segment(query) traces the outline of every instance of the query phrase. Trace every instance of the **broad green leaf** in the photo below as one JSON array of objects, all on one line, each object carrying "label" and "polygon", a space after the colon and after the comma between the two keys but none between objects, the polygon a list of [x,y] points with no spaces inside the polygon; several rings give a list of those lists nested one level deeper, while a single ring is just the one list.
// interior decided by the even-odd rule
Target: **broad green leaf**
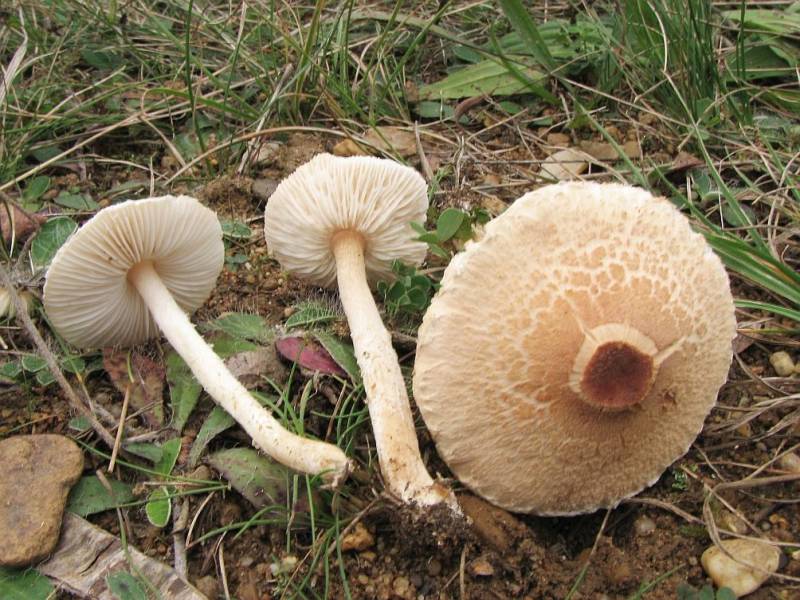
[{"label": "broad green leaf", "polygon": [[46,386],[50,385],[55,382],[55,378],[50,370],[42,370],[37,372],[35,378],[38,384],[42,386]]},{"label": "broad green leaf", "polygon": [[348,374],[353,383],[357,385],[361,383],[361,375],[352,345],[348,344],[337,337],[327,332],[321,331],[317,331],[312,333],[339,366]]},{"label": "broad green leaf", "polygon": [[38,147],[30,152],[31,154],[38,162],[43,163],[61,154],[64,151],[58,146],[55,145],[49,146]]},{"label": "broad green leaf", "polygon": [[68,423],[68,427],[73,430],[80,432],[88,431],[91,427],[91,421],[86,417],[81,415],[72,418]]},{"label": "broad green leaf", "polygon": [[21,373],[23,368],[21,362],[22,361],[13,361],[0,364],[0,377],[4,377],[12,379],[16,377]]},{"label": "broad green leaf", "polygon": [[161,446],[162,455],[159,460],[155,463],[154,468],[155,471],[166,477],[171,473],[176,463],[181,450],[181,437],[176,437],[164,442]]},{"label": "broad green leaf", "polygon": [[25,354],[21,360],[21,364],[24,369],[29,372],[37,372],[47,367],[46,361],[42,358],[36,355],[30,354]]},{"label": "broad green leaf", "polygon": [[157,527],[162,528],[166,526],[170,521],[172,505],[169,491],[166,486],[161,486],[150,493],[145,509],[146,515],[151,524]]},{"label": "broad green leaf", "polygon": [[81,48],[81,55],[84,61],[91,66],[99,70],[113,70],[122,64],[122,58],[116,54],[108,51],[95,50],[87,48]]},{"label": "broad green leaf", "polygon": [[105,511],[125,504],[135,500],[131,485],[114,479],[108,479],[111,489],[111,494],[96,475],[83,477],[73,488],[69,495],[67,503],[67,510],[83,517]]},{"label": "broad green leaf", "polygon": [[4,600],[46,600],[55,596],[55,590],[48,578],[31,568],[17,570],[5,567],[0,567],[0,597]]},{"label": "broad green leaf", "polygon": [[191,469],[197,464],[204,450],[213,438],[235,424],[235,420],[223,409],[219,406],[215,406],[204,422],[196,437],[189,454],[188,465]]},{"label": "broad green leaf", "polygon": [[265,319],[259,315],[243,313],[226,313],[215,320],[207,324],[209,329],[222,331],[236,338],[266,343],[271,342],[275,336],[273,332],[267,324]]},{"label": "broad green leaf", "polygon": [[161,461],[163,454],[162,448],[155,444],[147,442],[135,442],[123,444],[124,449],[130,453],[145,459],[155,464]]},{"label": "broad green leaf", "polygon": [[73,374],[82,373],[86,368],[86,363],[84,359],[78,356],[65,356],[60,362],[61,367],[63,370]]},{"label": "broad green leaf", "polygon": [[238,221],[228,220],[220,220],[223,236],[230,239],[241,239],[248,240],[252,235],[252,229],[244,223]]},{"label": "broad green leaf", "polygon": [[461,210],[453,208],[449,208],[441,213],[437,221],[436,230],[436,234],[439,242],[444,242],[452,238],[458,231],[467,215]]},{"label": "broad green leaf", "polygon": [[173,352],[166,357],[166,376],[170,390],[170,399],[173,416],[171,425],[173,429],[181,432],[196,406],[202,389],[189,368],[181,357],[177,353]]},{"label": "broad green leaf", "polygon": [[30,181],[23,192],[22,198],[24,202],[33,202],[38,200],[49,189],[51,181],[48,176],[37,176]]},{"label": "broad green leaf", "polygon": [[77,228],[77,224],[73,220],[68,217],[57,217],[47,221],[41,227],[31,245],[30,256],[35,267],[40,268],[48,265],[60,247],[70,236]]},{"label": "broad green leaf", "polygon": [[294,327],[308,327],[333,320],[339,316],[336,310],[329,305],[323,302],[315,302],[311,301],[300,304],[295,312],[286,320],[285,325],[287,329]]},{"label": "broad green leaf", "polygon": [[106,580],[109,589],[117,600],[148,600],[148,595],[144,586],[141,581],[129,573],[125,572],[118,572],[107,575]]},{"label": "broad green leaf", "polygon": [[239,353],[244,352],[257,350],[260,346],[246,340],[224,334],[220,335],[216,335],[210,342],[216,354],[224,359]]},{"label": "broad green leaf", "polygon": [[415,112],[421,117],[431,119],[444,119],[451,118],[455,112],[453,107],[445,103],[434,101],[421,101],[414,108]]},{"label": "broad green leaf", "polygon": [[66,192],[63,192],[57,196],[54,201],[58,205],[80,211],[92,211],[100,207],[88,194],[79,193],[75,194]]},{"label": "broad green leaf", "polygon": [[[506,96],[528,92],[529,86],[511,73],[502,62],[494,59],[488,59],[478,63],[467,66],[449,75],[440,81],[425,85],[420,88],[419,92],[421,100],[444,100],[486,95],[491,96]],[[507,59],[519,62],[518,69],[525,77],[539,83],[544,83],[545,77],[541,71],[534,67],[535,61],[531,57],[518,55]]]}]

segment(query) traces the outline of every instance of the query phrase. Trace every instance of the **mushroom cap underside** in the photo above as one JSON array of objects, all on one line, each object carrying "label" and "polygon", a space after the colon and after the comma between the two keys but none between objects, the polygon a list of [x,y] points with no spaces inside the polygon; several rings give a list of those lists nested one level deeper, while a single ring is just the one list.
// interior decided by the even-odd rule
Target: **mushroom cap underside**
[{"label": "mushroom cap underside", "polygon": [[366,270],[369,281],[392,278],[392,262],[396,259],[415,264],[423,261],[427,248],[425,244],[414,240],[416,236],[409,222],[424,222],[428,205],[426,184],[423,178],[413,169],[390,160],[371,157],[336,157],[329,154],[319,154],[283,180],[269,199],[265,212],[265,235],[270,253],[286,269],[314,283],[329,287],[336,282],[336,266],[331,246],[332,239],[338,232],[355,231],[363,237]]},{"label": "mushroom cap underside", "polygon": [[[639,189],[612,184],[568,183],[540,189],[524,196],[487,226],[484,237],[453,259],[419,331],[414,378],[414,398],[443,458],[461,481],[492,502],[507,509],[546,515],[568,515],[612,506],[656,481],[664,469],[687,451],[716,400],[717,391],[727,378],[736,326],[728,278],[722,264],[700,235],[692,231],[687,220],[668,202]],[[653,341],[659,351],[669,348],[643,400],[625,411],[602,410],[583,401],[570,385],[571,370],[587,333],[610,323],[636,329]]]},{"label": "mushroom cap underside", "polygon": [[53,325],[67,341],[79,347],[128,346],[143,342],[158,334],[158,329],[140,295],[126,277],[130,269],[143,261],[152,261],[154,268],[181,308],[188,313],[194,312],[210,295],[224,262],[224,250],[221,227],[215,213],[193,198],[186,196],[165,196],[124,202],[104,209],[87,222],[59,249],[48,271],[44,291],[44,307]]}]

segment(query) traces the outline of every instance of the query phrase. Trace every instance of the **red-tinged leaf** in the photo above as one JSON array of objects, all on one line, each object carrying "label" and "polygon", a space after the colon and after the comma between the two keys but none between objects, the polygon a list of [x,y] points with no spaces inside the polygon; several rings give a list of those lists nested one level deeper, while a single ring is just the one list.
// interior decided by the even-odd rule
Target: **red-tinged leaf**
[{"label": "red-tinged leaf", "polygon": [[324,348],[317,342],[301,336],[287,336],[276,341],[276,347],[280,355],[290,361],[295,362],[302,368],[312,371],[317,371],[325,374],[346,377],[346,373]]},{"label": "red-tinged leaf", "polygon": [[20,241],[26,238],[41,225],[47,221],[48,215],[35,213],[29,216],[19,209],[13,206],[6,204],[0,204],[0,230],[3,240],[7,244],[11,243],[12,231],[12,225],[15,239]]},{"label": "red-tinged leaf", "polygon": [[134,377],[131,383],[128,368],[128,352],[106,348],[103,353],[103,365],[111,380],[120,393],[124,394],[129,384],[131,385],[129,414],[135,411],[143,411],[142,415],[149,426],[161,427],[164,422],[163,395],[166,375],[164,367],[156,363],[149,358],[140,354],[130,354],[130,374]]}]

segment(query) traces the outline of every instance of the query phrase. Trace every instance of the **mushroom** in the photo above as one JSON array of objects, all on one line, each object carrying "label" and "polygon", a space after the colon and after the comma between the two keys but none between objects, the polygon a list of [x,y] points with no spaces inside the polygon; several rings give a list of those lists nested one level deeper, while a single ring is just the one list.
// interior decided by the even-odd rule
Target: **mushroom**
[{"label": "mushroom", "polygon": [[214,400],[236,420],[252,438],[255,445],[281,463],[305,473],[322,474],[334,486],[347,475],[349,464],[343,452],[334,445],[300,437],[287,431],[253,397],[230,372],[219,357],[197,332],[187,316],[203,303],[210,294],[224,261],[221,226],[214,212],[187,196],[165,196],[118,204],[100,211],[59,249],[48,271],[44,291],[44,305],[52,325],[69,342],[80,347],[127,346],[145,342],[160,330]]},{"label": "mushroom", "polygon": [[656,481],[665,468],[687,451],[716,400],[717,391],[727,378],[736,326],[728,278],[720,260],[673,205],[640,189],[620,185],[575,182],[549,186],[527,194],[487,226],[483,237],[454,258],[445,271],[440,288],[419,329],[413,386],[415,400],[442,456],[459,480],[493,503],[509,510],[547,515],[569,515],[610,507]]},{"label": "mushroom", "polygon": [[408,504],[431,506],[444,501],[455,508],[455,500],[450,490],[430,477],[421,458],[405,384],[389,334],[383,324],[370,290],[369,282],[392,276],[391,263],[395,258],[417,265],[426,255],[426,245],[414,240],[410,221],[424,221],[428,204],[426,183],[416,171],[391,161],[372,157],[337,157],[321,153],[282,181],[270,198],[265,211],[265,234],[270,253],[288,270],[316,284],[329,287],[337,281],[341,300],[349,325],[355,352],[362,376],[380,464],[387,489]]}]

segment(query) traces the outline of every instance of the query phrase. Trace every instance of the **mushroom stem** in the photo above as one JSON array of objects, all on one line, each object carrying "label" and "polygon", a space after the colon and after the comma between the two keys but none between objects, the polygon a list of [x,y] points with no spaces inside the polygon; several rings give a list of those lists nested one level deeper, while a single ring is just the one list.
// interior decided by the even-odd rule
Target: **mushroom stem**
[{"label": "mushroom stem", "polygon": [[271,415],[230,372],[222,360],[197,332],[188,317],[178,305],[156,271],[151,261],[144,261],[131,268],[128,274],[128,281],[136,288],[149,309],[153,318],[174,349],[184,360],[200,383],[213,399],[235,419],[251,437],[255,446],[279,462],[293,469],[310,474],[320,474],[334,486],[346,478],[350,465],[343,452],[334,445],[298,436],[287,431]]},{"label": "mushroom stem", "polygon": [[382,321],[367,281],[364,257],[364,239],[358,232],[344,230],[333,237],[331,245],[335,258],[340,296],[349,325],[356,356],[362,375],[380,465],[387,489],[407,503],[415,503],[421,506],[431,506],[444,501],[456,510],[457,504],[451,490],[430,477],[421,458],[405,382],[400,369],[398,358],[391,344],[391,338]]}]

